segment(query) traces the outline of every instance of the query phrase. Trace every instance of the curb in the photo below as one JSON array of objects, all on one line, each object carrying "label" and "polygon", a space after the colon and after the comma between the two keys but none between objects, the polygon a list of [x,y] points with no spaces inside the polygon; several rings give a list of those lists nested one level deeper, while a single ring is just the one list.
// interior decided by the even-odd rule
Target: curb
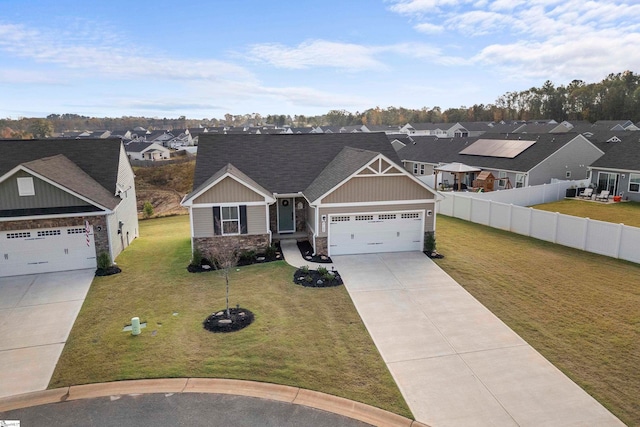
[{"label": "curb", "polygon": [[323,393],[289,386],[241,380],[196,378],[172,378],[168,379],[154,379],[132,380],[73,386],[16,395],[0,399],[0,413],[12,410],[67,401],[111,396],[162,393],[206,393],[227,394],[260,398],[305,406],[344,416],[377,426],[402,427],[428,427],[427,425],[393,413],[365,404]]}]

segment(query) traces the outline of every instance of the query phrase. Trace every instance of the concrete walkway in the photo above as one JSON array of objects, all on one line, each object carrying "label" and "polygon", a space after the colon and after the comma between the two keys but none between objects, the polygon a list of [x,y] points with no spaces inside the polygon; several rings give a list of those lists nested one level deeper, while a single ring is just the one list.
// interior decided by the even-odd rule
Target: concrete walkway
[{"label": "concrete walkway", "polygon": [[341,256],[332,257],[335,267],[340,273],[359,313],[416,419],[425,424],[439,426],[623,426],[620,421],[537,352],[421,252]]},{"label": "concrete walkway", "polygon": [[46,389],[50,380],[60,355],[94,277],[94,269],[5,277],[0,279],[0,397]]},{"label": "concrete walkway", "polygon": [[297,245],[296,240],[292,239],[284,239],[280,241],[281,249],[285,258],[285,261],[292,266],[298,268],[305,265],[309,266],[310,269],[317,269],[319,265],[326,268],[330,271],[334,265],[330,263],[313,263],[303,258]]}]

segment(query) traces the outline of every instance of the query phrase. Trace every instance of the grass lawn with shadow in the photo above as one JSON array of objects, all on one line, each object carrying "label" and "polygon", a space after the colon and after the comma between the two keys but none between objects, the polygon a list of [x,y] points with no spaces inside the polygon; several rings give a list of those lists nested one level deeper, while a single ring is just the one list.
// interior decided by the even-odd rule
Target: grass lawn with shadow
[{"label": "grass lawn with shadow", "polygon": [[438,216],[437,249],[447,257],[435,261],[441,267],[469,292],[551,362],[628,425],[640,425],[640,302],[640,265],[590,253],[441,215]]},{"label": "grass lawn with shadow", "polygon": [[[197,377],[240,379],[288,385],[327,393],[372,405],[411,418],[411,413],[354,307],[344,286],[328,288],[308,288],[295,285],[291,280],[296,269],[281,261],[235,268],[230,277],[230,306],[239,305],[254,312],[255,320],[251,325],[237,332],[216,335],[202,328],[206,316],[225,307],[225,286],[223,277],[215,271],[198,274],[189,273],[186,268],[190,260],[189,216],[176,216],[140,222],[140,237],[118,257],[117,264],[122,270],[121,274],[95,278],[50,382],[50,388],[91,383],[144,378]],[[148,325],[138,337],[122,330],[135,315]]]}]

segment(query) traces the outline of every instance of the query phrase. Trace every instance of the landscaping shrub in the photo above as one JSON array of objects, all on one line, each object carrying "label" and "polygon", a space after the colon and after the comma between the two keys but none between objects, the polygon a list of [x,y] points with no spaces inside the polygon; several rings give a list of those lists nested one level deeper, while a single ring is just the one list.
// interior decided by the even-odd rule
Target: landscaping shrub
[{"label": "landscaping shrub", "polygon": [[112,265],[111,259],[109,254],[106,252],[102,252],[98,255],[97,262],[97,267],[102,270],[108,270]]}]

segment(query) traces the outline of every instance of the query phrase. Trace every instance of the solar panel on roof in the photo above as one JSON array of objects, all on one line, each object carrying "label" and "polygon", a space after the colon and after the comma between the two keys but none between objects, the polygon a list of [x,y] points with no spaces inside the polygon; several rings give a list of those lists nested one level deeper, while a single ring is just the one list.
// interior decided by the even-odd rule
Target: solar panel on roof
[{"label": "solar panel on roof", "polygon": [[527,140],[506,140],[480,139],[475,142],[458,153],[460,154],[491,157],[514,158],[533,145],[537,141]]}]

